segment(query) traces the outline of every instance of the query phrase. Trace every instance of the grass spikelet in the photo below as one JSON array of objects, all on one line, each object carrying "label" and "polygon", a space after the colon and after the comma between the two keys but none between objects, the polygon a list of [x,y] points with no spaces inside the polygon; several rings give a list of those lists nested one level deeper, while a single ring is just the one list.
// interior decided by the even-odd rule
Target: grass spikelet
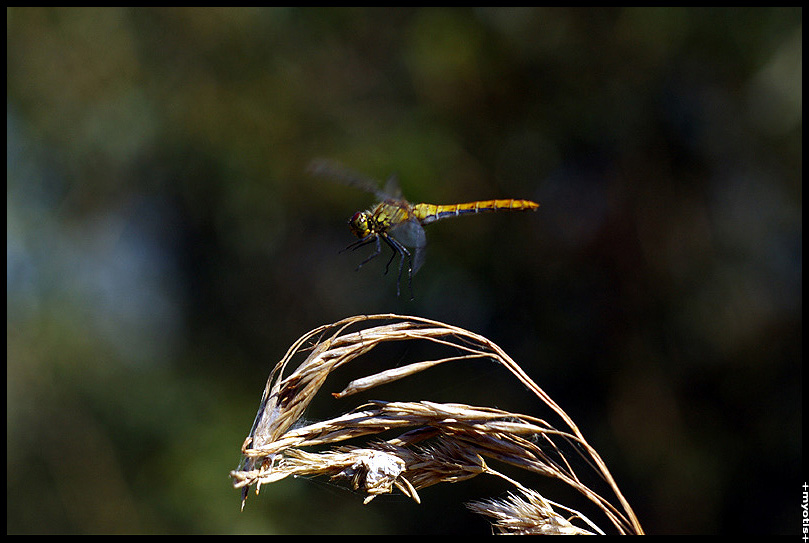
[{"label": "grass spikelet", "polygon": [[[418,491],[436,484],[461,481],[480,475],[499,476],[518,489],[503,500],[484,500],[467,505],[470,509],[494,519],[494,528],[501,533],[551,533],[568,534],[605,533],[585,515],[551,501],[491,467],[490,462],[506,464],[564,482],[595,504],[618,534],[642,534],[641,526],[597,452],[589,445],[573,421],[501,348],[483,337],[463,329],[424,318],[387,314],[353,317],[312,330],[296,341],[270,374],[253,426],[242,447],[242,463],[230,473],[234,487],[242,489],[242,508],[251,486],[259,487],[291,476],[325,476],[366,494],[365,502],[396,490],[420,503]],[[486,357],[500,364],[541,401],[558,421],[553,425],[544,419],[488,407],[426,401],[398,402],[372,401],[326,420],[301,425],[303,413],[331,373],[384,342],[421,340],[452,347],[459,355],[417,362],[357,379],[332,395],[339,399],[400,379],[441,364]],[[572,466],[582,466],[581,459],[610,490],[606,498],[586,485]],[[284,376],[293,358],[306,357],[296,368]],[[397,437],[382,439],[381,434],[391,435],[391,430]]]}]

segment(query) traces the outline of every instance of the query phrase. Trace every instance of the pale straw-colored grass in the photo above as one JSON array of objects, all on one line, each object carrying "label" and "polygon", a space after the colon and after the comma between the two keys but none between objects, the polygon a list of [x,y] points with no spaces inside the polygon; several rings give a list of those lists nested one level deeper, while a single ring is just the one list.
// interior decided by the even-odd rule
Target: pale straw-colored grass
[{"label": "pale straw-colored grass", "polygon": [[[573,421],[502,349],[484,337],[460,328],[423,318],[390,314],[352,317],[311,331],[296,341],[272,371],[264,391],[256,419],[242,447],[243,459],[238,469],[230,472],[235,488],[242,488],[242,508],[250,487],[271,483],[289,476],[325,476],[366,494],[366,504],[376,496],[397,490],[420,503],[418,491],[437,483],[461,481],[483,474],[501,477],[516,487],[505,500],[486,500],[467,505],[470,509],[494,519],[494,530],[503,533],[604,534],[604,530],[584,515],[552,501],[493,468],[489,462],[506,464],[564,482],[594,503],[617,534],[641,534],[641,526],[598,453],[587,442]],[[559,419],[556,428],[543,419],[488,407],[420,401],[406,402],[372,401],[331,419],[302,425],[302,415],[331,372],[384,342],[422,340],[453,347],[457,356],[417,362],[352,381],[333,397],[342,398],[423,371],[439,364],[481,358],[493,360],[509,371]],[[587,486],[572,466],[585,466],[610,489],[606,498]],[[296,354],[306,358],[286,377],[283,373]],[[367,437],[392,431],[401,433],[389,439]]]}]

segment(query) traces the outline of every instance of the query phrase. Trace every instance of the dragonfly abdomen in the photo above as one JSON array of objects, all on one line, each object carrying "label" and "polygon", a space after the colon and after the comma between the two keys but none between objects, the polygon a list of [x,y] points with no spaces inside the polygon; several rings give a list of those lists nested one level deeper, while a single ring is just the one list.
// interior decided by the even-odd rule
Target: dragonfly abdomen
[{"label": "dragonfly abdomen", "polygon": [[474,214],[486,212],[509,211],[519,211],[536,210],[540,205],[530,200],[514,199],[498,199],[446,205],[427,204],[425,203],[413,205],[413,213],[418,220],[423,224],[427,224],[442,219],[459,216],[467,214]]}]

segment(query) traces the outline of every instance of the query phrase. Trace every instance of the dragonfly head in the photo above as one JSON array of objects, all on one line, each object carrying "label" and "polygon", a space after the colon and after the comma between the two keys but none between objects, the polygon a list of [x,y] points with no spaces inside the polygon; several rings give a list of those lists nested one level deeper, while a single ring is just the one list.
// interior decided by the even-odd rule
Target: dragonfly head
[{"label": "dragonfly head", "polygon": [[364,212],[356,212],[351,218],[348,223],[349,227],[356,237],[363,239],[372,233],[369,224],[369,215]]}]

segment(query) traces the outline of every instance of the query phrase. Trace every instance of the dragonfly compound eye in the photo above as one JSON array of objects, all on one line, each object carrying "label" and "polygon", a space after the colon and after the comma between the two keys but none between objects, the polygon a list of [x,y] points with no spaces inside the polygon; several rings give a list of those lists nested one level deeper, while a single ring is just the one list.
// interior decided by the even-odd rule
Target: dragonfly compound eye
[{"label": "dragonfly compound eye", "polygon": [[368,214],[361,212],[356,212],[349,221],[349,226],[352,232],[359,238],[364,238],[370,234],[370,229],[368,223]]}]

